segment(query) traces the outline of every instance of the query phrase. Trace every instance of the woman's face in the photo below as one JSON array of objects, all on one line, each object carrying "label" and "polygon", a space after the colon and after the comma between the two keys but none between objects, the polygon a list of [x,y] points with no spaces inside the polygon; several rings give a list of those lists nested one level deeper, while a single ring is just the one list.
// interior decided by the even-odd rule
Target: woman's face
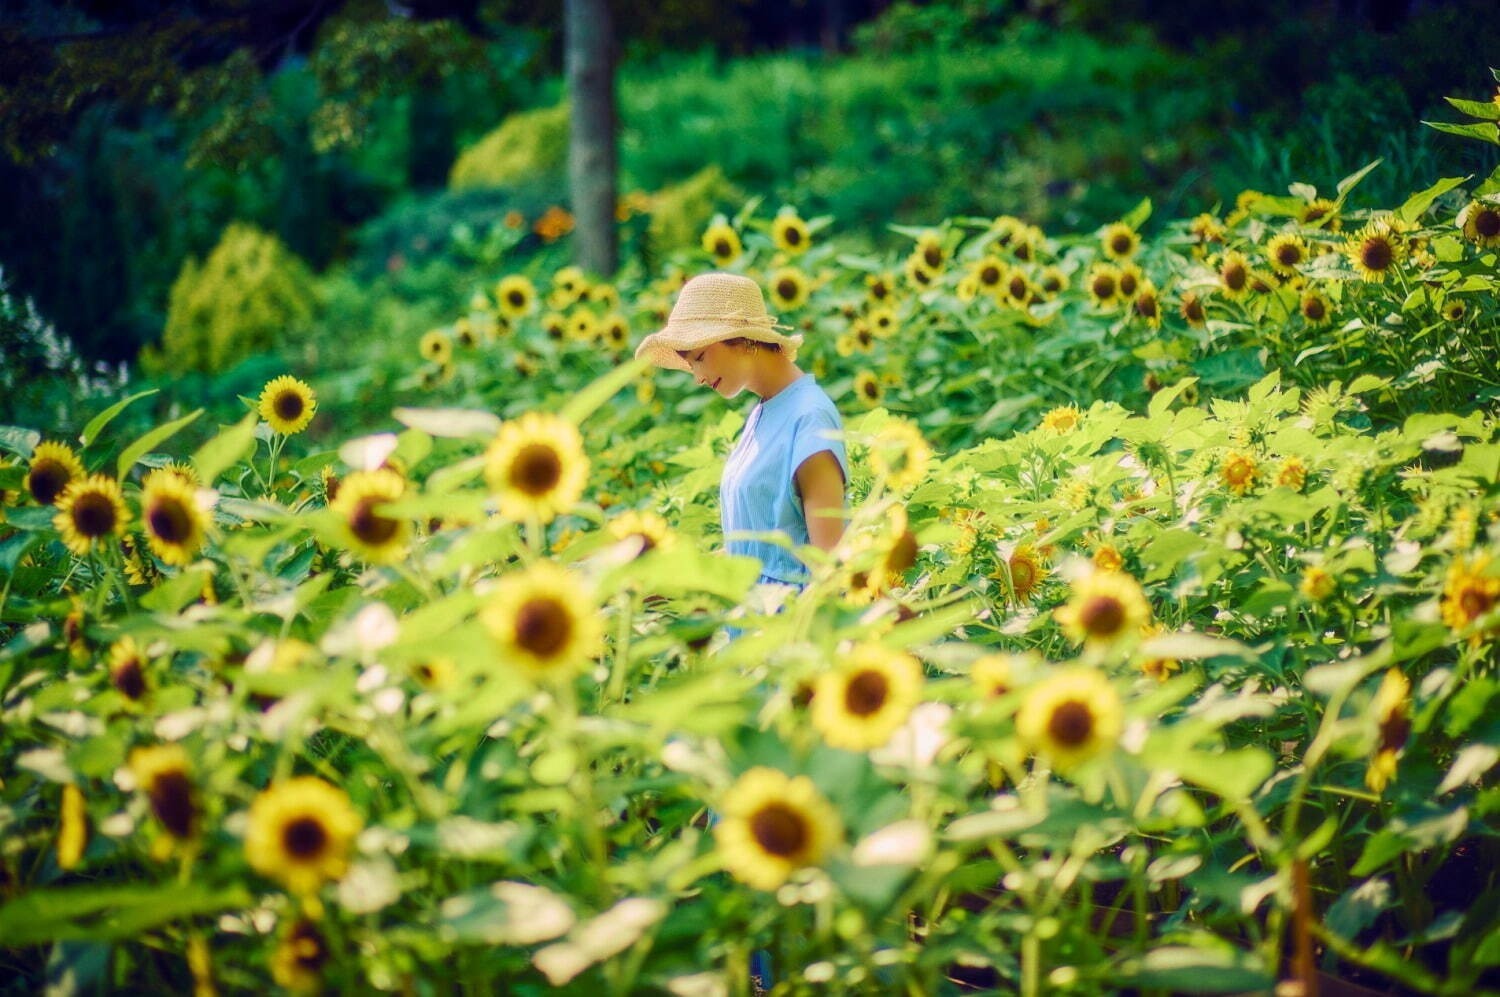
[{"label": "woman's face", "polygon": [[683,355],[686,360],[697,383],[711,388],[726,399],[734,397],[747,386],[751,371],[751,355],[749,349],[739,348],[720,341],[694,350],[684,351]]}]

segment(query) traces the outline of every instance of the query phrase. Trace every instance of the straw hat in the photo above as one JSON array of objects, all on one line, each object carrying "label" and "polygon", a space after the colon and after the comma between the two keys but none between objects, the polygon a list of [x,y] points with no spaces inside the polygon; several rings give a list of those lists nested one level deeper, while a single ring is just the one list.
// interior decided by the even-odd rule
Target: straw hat
[{"label": "straw hat", "polygon": [[644,338],[636,350],[635,357],[648,359],[657,366],[686,371],[692,368],[678,353],[728,339],[741,338],[779,345],[793,360],[803,341],[802,335],[788,336],[777,330],[790,330],[790,326],[778,323],[767,312],[761,289],[755,281],[740,275],[721,272],[711,272],[694,277],[683,286],[665,328]]}]

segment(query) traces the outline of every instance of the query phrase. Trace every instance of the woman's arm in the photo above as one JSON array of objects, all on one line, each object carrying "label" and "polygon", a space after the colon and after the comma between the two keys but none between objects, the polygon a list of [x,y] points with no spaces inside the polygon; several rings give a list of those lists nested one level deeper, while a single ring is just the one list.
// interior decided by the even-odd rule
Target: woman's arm
[{"label": "woman's arm", "polygon": [[839,463],[831,451],[822,450],[807,458],[797,469],[794,476],[797,489],[801,498],[811,543],[828,552],[837,544],[844,530],[844,479]]}]

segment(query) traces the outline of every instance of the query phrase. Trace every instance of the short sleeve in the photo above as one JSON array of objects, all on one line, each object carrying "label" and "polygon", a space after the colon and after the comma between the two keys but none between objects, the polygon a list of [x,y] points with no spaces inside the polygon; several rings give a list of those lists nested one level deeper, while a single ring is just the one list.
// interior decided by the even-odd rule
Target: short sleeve
[{"label": "short sleeve", "polygon": [[846,485],[849,479],[846,455],[842,435],[842,428],[835,415],[824,410],[814,410],[801,417],[797,422],[793,438],[790,467],[792,478],[807,459],[820,452],[826,450],[832,453],[838,464]]}]

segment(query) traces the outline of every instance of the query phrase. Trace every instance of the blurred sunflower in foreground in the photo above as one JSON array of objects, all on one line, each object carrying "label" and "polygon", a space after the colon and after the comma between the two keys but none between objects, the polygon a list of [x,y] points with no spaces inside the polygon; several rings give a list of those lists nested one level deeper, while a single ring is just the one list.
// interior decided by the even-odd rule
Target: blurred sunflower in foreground
[{"label": "blurred sunflower in foreground", "polygon": [[756,767],[744,773],[726,794],[721,804],[722,819],[713,827],[716,844],[725,867],[736,878],[752,887],[770,891],[779,887],[798,869],[819,865],[842,839],[842,827],[837,812],[807,776],[790,777],[774,768]]}]

